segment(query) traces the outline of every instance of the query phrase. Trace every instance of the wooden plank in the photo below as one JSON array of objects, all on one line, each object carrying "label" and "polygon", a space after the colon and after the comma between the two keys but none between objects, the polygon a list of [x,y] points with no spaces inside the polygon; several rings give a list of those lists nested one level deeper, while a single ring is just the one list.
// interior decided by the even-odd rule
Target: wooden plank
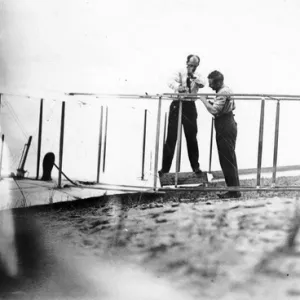
[{"label": "wooden plank", "polygon": [[168,188],[162,188],[158,189],[159,191],[170,192],[174,192],[191,191],[195,192],[199,191],[204,192],[222,192],[230,191],[251,192],[281,192],[279,191],[288,192],[295,191],[299,192],[300,191],[300,187],[299,186],[283,187],[243,187],[210,187],[201,186],[197,187],[190,187]]},{"label": "wooden plank", "polygon": [[[289,166],[280,166],[276,168],[277,172],[281,172],[290,171],[300,170],[300,165],[293,165]],[[257,168],[250,168],[246,169],[238,169],[239,175],[243,175],[256,174],[257,172]],[[212,171],[211,174],[212,174],[214,179],[223,179],[224,177],[224,176],[222,171]],[[261,173],[268,173],[273,172],[273,167],[265,167],[261,169]]]},{"label": "wooden plank", "polygon": [[[179,185],[194,184],[207,183],[208,181],[206,172],[202,172],[204,173],[198,175],[193,172],[180,172],[182,173],[177,173],[177,178],[178,182],[176,183]],[[160,175],[160,180],[161,186],[171,185],[175,185],[175,178],[176,173],[166,173],[161,176]]]}]

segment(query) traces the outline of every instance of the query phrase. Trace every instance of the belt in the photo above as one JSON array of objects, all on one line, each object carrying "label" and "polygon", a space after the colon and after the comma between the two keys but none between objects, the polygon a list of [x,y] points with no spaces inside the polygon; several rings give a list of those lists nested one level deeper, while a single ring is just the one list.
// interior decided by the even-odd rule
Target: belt
[{"label": "belt", "polygon": [[215,119],[217,119],[227,116],[234,116],[233,111],[229,111],[231,112],[226,113],[216,116],[215,115]]}]

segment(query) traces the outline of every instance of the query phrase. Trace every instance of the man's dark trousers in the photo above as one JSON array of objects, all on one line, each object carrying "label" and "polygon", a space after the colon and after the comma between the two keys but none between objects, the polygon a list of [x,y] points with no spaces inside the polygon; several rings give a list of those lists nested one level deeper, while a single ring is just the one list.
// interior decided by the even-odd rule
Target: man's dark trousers
[{"label": "man's dark trousers", "polygon": [[[197,139],[197,112],[195,102],[187,102],[183,101],[182,106],[182,123],[187,143],[188,155],[192,169],[195,170],[199,168],[199,153]],[[171,166],[174,155],[177,138],[178,119],[179,105],[179,101],[173,101],[170,106],[168,122],[168,130],[166,142],[164,146],[163,155],[163,161],[162,172],[167,173],[170,171]]]},{"label": "man's dark trousers", "polygon": [[224,175],[227,186],[240,186],[235,150],[237,134],[237,124],[234,119],[234,114],[231,112],[215,118],[215,123],[216,139],[219,157],[220,164]]}]

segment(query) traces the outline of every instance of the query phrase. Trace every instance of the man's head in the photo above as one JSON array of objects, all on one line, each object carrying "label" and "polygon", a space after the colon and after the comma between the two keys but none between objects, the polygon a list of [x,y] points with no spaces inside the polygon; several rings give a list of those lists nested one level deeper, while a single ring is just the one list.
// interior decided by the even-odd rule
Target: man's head
[{"label": "man's head", "polygon": [[220,90],[222,87],[224,83],[224,77],[222,73],[216,70],[212,72],[208,75],[209,85],[209,87],[216,91]]},{"label": "man's head", "polygon": [[187,70],[188,74],[190,74],[194,73],[197,68],[198,67],[200,63],[200,59],[199,56],[191,54],[192,55],[188,55],[187,58],[186,65],[187,63]]}]

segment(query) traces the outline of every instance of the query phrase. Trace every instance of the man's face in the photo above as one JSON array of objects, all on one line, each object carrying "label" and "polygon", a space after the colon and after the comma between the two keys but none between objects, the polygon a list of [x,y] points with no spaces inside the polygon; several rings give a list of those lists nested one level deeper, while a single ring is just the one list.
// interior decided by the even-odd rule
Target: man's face
[{"label": "man's face", "polygon": [[209,78],[209,87],[214,90],[216,90],[216,88],[215,83],[213,79]]},{"label": "man's face", "polygon": [[190,74],[194,73],[198,65],[198,59],[195,57],[191,57],[187,64],[187,70],[188,74]]},{"label": "man's face", "polygon": [[210,78],[209,79],[209,87],[215,91],[217,91],[221,88],[222,84],[222,83]]}]

